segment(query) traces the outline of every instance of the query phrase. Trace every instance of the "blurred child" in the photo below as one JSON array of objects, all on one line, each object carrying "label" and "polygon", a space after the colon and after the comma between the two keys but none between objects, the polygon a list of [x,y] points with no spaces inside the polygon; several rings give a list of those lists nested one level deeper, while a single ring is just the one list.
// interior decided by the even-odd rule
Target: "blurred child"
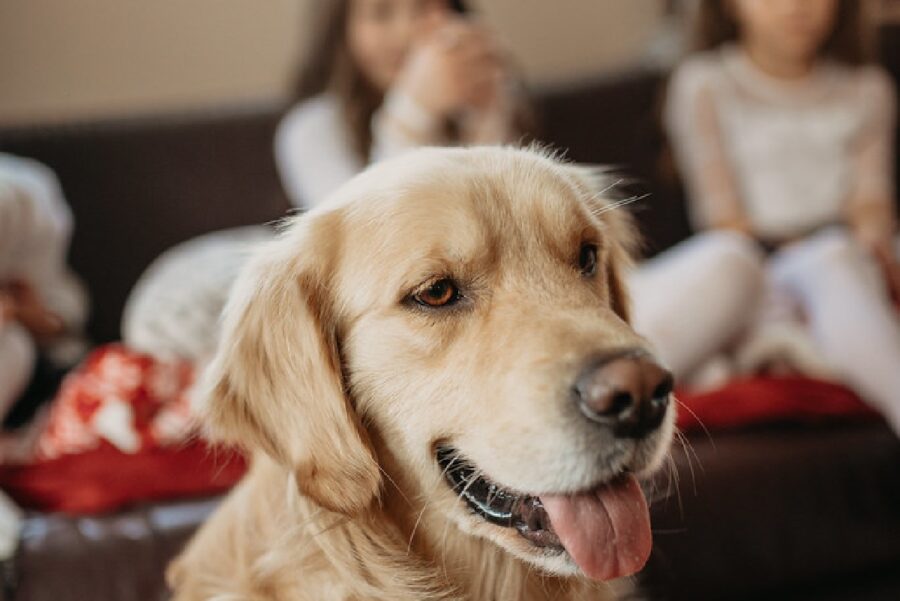
[{"label": "blurred child", "polygon": [[[758,364],[775,355],[810,373],[827,368],[884,412],[896,432],[900,432],[900,321],[890,298],[900,293],[892,171],[896,105],[893,84],[882,70],[864,62],[861,4],[853,0],[703,0],[698,15],[699,52],[684,62],[671,78],[666,109],[667,127],[689,194],[692,217],[697,228],[738,231],[754,238],[772,253],[767,263],[769,292],[765,311],[745,351],[745,359]],[[813,347],[806,346],[795,314],[807,321]]]},{"label": "blurred child", "polygon": [[288,196],[296,206],[313,206],[371,162],[415,147],[431,145],[504,143],[514,141],[520,134],[514,125],[523,105],[498,44],[489,31],[466,16],[462,2],[450,0],[326,0],[315,5],[323,17],[309,60],[298,85],[298,103],[284,118],[277,131],[275,145],[277,164]]},{"label": "blurred child", "polygon": [[[86,299],[82,288],[65,263],[72,226],[72,218],[54,174],[40,163],[0,153],[0,419],[6,418],[9,426],[9,413],[25,391],[39,367],[72,365],[82,349],[78,336],[86,315]],[[19,413],[28,415],[32,412],[27,408]]]}]

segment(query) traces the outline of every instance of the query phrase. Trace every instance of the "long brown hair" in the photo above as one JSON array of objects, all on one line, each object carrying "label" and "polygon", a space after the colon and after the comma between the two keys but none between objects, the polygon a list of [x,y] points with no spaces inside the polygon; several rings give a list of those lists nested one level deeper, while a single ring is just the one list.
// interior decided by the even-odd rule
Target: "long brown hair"
[{"label": "long brown hair", "polygon": [[[819,54],[854,66],[872,60],[874,42],[871,28],[866,27],[863,2],[856,0],[838,0],[837,11],[834,28],[821,47]],[[739,36],[739,29],[729,0],[700,0],[694,24],[693,41],[693,50],[698,51],[713,49],[724,43],[737,40]]]},{"label": "long brown hair", "polygon": [[[312,43],[308,50],[308,59],[300,71],[294,91],[293,101],[298,102],[328,91],[334,92],[338,98],[344,118],[347,123],[354,149],[361,158],[368,160],[372,143],[371,123],[372,117],[383,101],[383,94],[364,74],[350,55],[346,34],[351,0],[318,0],[312,9],[319,19],[313,31]],[[452,0],[447,4],[451,10],[460,13],[467,12],[464,0]]]}]

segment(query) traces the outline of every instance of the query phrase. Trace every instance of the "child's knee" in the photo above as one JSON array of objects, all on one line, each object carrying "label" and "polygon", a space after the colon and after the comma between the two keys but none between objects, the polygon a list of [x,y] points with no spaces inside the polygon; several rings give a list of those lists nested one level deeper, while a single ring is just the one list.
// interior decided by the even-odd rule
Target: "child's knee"
[{"label": "child's knee", "polygon": [[808,302],[816,302],[818,296],[837,290],[868,290],[880,296],[884,284],[875,260],[853,237],[848,230],[841,228],[832,228],[813,235],[786,248],[775,257],[771,271],[775,280],[801,298],[806,298]]},{"label": "child's knee", "polygon": [[751,238],[738,232],[724,231],[712,231],[702,235],[702,242],[705,247],[706,259],[711,263],[713,275],[732,281],[739,281],[749,290],[759,289],[763,284],[765,275],[764,266],[765,257],[756,242]]},{"label": "child's knee", "polygon": [[825,264],[831,265],[856,261],[860,258],[861,250],[858,244],[844,228],[833,228],[820,233],[813,236],[804,244],[811,260]]}]

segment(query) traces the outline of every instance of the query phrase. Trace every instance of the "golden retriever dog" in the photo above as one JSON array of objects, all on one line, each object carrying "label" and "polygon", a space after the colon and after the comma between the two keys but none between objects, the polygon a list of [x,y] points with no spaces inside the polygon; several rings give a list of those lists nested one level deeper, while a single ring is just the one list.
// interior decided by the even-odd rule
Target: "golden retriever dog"
[{"label": "golden retriever dog", "polygon": [[648,510],[641,484],[663,459],[673,431],[672,379],[629,325],[628,302],[622,281],[634,235],[624,212],[602,198],[590,173],[535,150],[490,147],[469,149],[423,149],[367,169],[314,210],[293,219],[277,239],[260,248],[237,281],[225,311],[222,342],[206,374],[208,427],[217,438],[241,444],[254,452],[249,472],[171,567],[168,575],[177,600],[479,600],[608,599],[616,587],[608,583],[641,570],[652,546]]}]

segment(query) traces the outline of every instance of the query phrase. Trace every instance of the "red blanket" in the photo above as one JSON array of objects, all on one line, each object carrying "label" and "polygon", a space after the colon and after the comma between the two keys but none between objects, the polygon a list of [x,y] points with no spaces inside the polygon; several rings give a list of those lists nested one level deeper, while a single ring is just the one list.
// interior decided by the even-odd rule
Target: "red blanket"
[{"label": "red blanket", "polygon": [[678,425],[681,430],[689,432],[704,429],[715,431],[775,422],[813,423],[847,419],[876,419],[879,415],[852,392],[838,384],[796,376],[798,377],[757,377],[735,380],[722,388],[703,393],[694,393],[682,391],[676,395],[679,401]]},{"label": "red blanket", "polygon": [[0,465],[0,486],[23,507],[47,511],[58,511],[76,514],[106,512],[139,502],[164,500],[183,497],[211,495],[229,490],[245,473],[245,463],[242,457],[232,452],[211,449],[200,441],[169,448],[157,448],[127,455],[104,441],[98,449],[29,465]]},{"label": "red blanket", "polygon": [[232,452],[212,448],[194,436],[196,422],[190,407],[194,367],[182,361],[161,361],[117,345],[107,345],[92,352],[79,367],[65,379],[49,410],[49,415],[30,452],[4,457],[0,470],[0,486],[24,507],[50,511],[93,513],[113,510],[138,502],[219,493],[233,486],[246,470],[243,458]]}]

